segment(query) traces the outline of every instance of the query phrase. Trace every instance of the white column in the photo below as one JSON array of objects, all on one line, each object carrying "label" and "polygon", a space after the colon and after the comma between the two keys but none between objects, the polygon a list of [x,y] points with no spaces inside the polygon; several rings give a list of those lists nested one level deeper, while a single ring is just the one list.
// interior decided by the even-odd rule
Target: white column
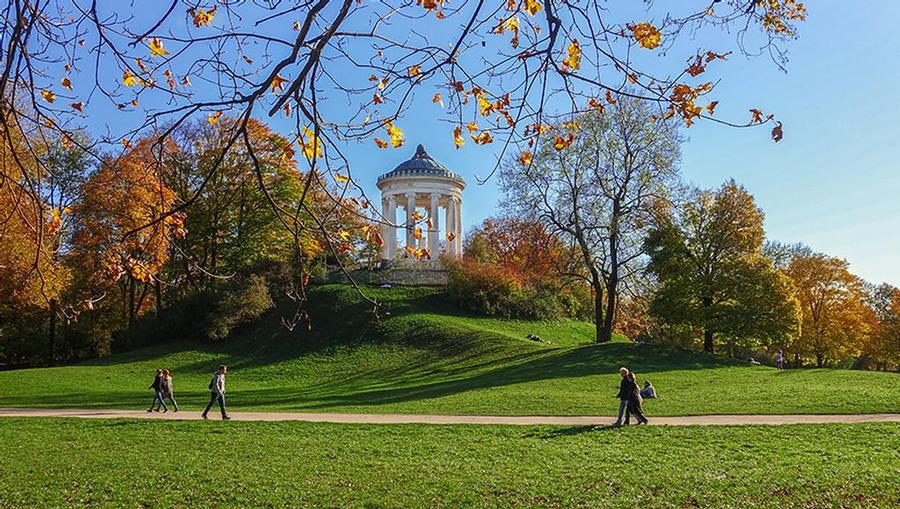
[{"label": "white column", "polygon": [[396,258],[397,232],[396,233],[397,207],[395,195],[390,195],[388,198],[388,212],[386,216],[388,222],[390,223],[387,228],[388,234],[384,240],[388,247],[388,259],[392,260]]},{"label": "white column", "polygon": [[451,232],[454,236],[456,228],[455,225],[456,218],[455,207],[455,202],[453,197],[448,197],[446,213],[447,217],[446,224],[446,256],[453,258],[456,256],[455,249],[456,244],[455,239],[451,240],[450,237]]},{"label": "white column", "polygon": [[416,240],[413,234],[414,233],[415,223],[413,219],[413,215],[415,210],[415,193],[411,192],[405,194],[407,199],[406,216],[406,246],[414,248],[416,247]]},{"label": "white column", "polygon": [[438,259],[440,246],[439,209],[439,193],[432,193],[429,215],[432,224],[428,235],[429,245],[429,250],[431,254],[431,259]]},{"label": "white column", "polygon": [[381,219],[382,223],[379,228],[379,233],[381,236],[383,243],[381,247],[381,251],[380,256],[382,260],[389,259],[389,248],[388,235],[389,237],[388,225],[384,223],[388,220],[389,213],[388,206],[388,202],[386,197],[382,197],[381,208]]},{"label": "white column", "polygon": [[456,217],[455,220],[456,237],[455,242],[456,242],[455,251],[457,258],[461,258],[463,254],[463,237],[461,211],[461,199],[454,197]]}]

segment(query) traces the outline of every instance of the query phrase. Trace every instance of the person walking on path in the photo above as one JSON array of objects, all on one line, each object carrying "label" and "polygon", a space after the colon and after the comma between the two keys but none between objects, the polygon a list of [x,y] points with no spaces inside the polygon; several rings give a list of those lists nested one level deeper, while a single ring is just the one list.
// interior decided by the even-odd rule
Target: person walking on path
[{"label": "person walking on path", "polygon": [[160,367],[156,372],[154,382],[148,387],[154,391],[154,398],[150,406],[146,412],[159,411],[160,406],[167,409],[162,397],[163,371]]},{"label": "person walking on path", "polygon": [[163,373],[161,388],[161,394],[160,401],[164,403],[165,398],[169,399],[174,408],[174,412],[178,412],[178,406],[173,393],[173,385],[171,373],[168,369],[164,369],[162,375]]},{"label": "person walking on path", "polygon": [[776,366],[779,372],[784,370],[784,358],[783,351],[780,349],[776,351],[775,358]]},{"label": "person walking on path", "polygon": [[625,425],[630,424],[630,418],[632,414],[637,418],[638,424],[648,424],[648,419],[643,415],[642,408],[642,399],[640,393],[640,389],[636,381],[636,378],[633,372],[629,372],[625,379],[627,382],[627,388],[626,388],[628,396],[627,405],[625,416]]},{"label": "person walking on path", "polygon": [[227,366],[221,364],[216,371],[209,385],[211,396],[210,400],[202,415],[203,419],[207,419],[209,411],[214,403],[218,402],[221,412],[222,420],[229,420],[230,418],[226,412],[225,399],[225,376],[227,372]]},{"label": "person walking on path", "polygon": [[618,370],[622,379],[621,380],[618,394],[616,396],[620,401],[617,418],[613,426],[621,426],[624,413],[625,413],[628,400],[627,385],[627,379],[629,372],[628,368],[622,367]]}]

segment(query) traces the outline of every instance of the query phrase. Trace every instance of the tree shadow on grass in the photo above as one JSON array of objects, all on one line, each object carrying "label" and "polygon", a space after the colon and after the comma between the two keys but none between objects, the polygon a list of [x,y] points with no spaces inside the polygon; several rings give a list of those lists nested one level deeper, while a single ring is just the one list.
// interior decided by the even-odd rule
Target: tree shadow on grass
[{"label": "tree shadow on grass", "polygon": [[548,432],[534,433],[530,433],[523,436],[526,438],[531,438],[550,439],[599,432],[611,432],[619,429],[619,427],[608,425],[584,425],[562,428],[558,428]]}]

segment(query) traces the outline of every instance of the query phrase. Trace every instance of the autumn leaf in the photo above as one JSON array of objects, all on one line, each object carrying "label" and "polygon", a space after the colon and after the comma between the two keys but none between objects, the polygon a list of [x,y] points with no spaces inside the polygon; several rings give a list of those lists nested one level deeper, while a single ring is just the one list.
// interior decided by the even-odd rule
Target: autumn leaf
[{"label": "autumn leaf", "polygon": [[539,0],[524,0],[525,11],[532,17],[536,15],[544,8]]},{"label": "autumn leaf", "polygon": [[404,141],[404,136],[403,132],[400,128],[393,126],[392,122],[386,122],[386,127],[387,133],[390,140],[391,144],[394,148],[398,148],[403,145]]},{"label": "autumn leaf", "polygon": [[77,111],[83,113],[83,103],[81,102],[77,102],[75,103],[70,103],[70,106]]},{"label": "autumn leaf", "polygon": [[335,172],[334,177],[335,181],[342,184],[349,182],[349,177]]},{"label": "autumn leaf", "polygon": [[478,98],[480,113],[483,116],[488,116],[494,109],[494,103],[490,102],[483,94],[480,94],[476,97]]},{"label": "autumn leaf", "polygon": [[647,49],[655,49],[661,44],[661,35],[658,29],[651,24],[645,22],[627,27],[632,30],[633,36],[640,46]]},{"label": "autumn leaf", "polygon": [[241,55],[243,60],[249,65],[253,65],[253,60],[249,58],[249,57],[245,55]]},{"label": "autumn leaf", "polygon": [[521,166],[526,167],[530,166],[533,160],[533,156],[532,152],[528,151],[522,151],[519,155],[519,162]]},{"label": "autumn leaf", "polygon": [[279,93],[283,91],[285,84],[289,81],[283,77],[279,74],[275,74],[277,75],[272,79],[271,85],[270,85],[272,93]]},{"label": "autumn leaf", "polygon": [[385,141],[381,139],[376,137],[375,139],[374,137],[374,141],[377,146],[382,149],[386,149],[388,147],[388,143]]},{"label": "autumn leaf", "polygon": [[377,93],[376,93],[374,94],[373,95],[373,103],[377,105],[385,103],[381,96]]},{"label": "autumn leaf", "polygon": [[416,77],[420,75],[421,74],[421,70],[420,65],[417,64],[412,66],[408,67],[407,71],[409,76],[412,77]]},{"label": "autumn leaf", "polygon": [[123,146],[123,147],[127,149],[131,147],[131,143],[128,139],[124,138],[123,137],[120,141],[120,142]]},{"label": "autumn leaf", "polygon": [[504,34],[507,30],[513,33],[513,36],[511,40],[511,44],[513,48],[517,48],[519,44],[519,20],[517,16],[512,16],[505,19],[501,18],[494,32],[498,34]]},{"label": "autumn leaf", "polygon": [[49,103],[53,103],[54,102],[56,97],[54,93],[47,89],[43,89],[45,90],[41,90],[40,94],[43,99],[47,102]]},{"label": "autumn leaf", "polygon": [[129,87],[133,87],[138,84],[138,80],[128,69],[123,72],[122,80],[123,84]]},{"label": "autumn leaf", "polygon": [[432,99],[432,103],[439,104],[443,109],[444,105],[441,95],[439,94],[441,93],[435,93]]},{"label": "autumn leaf", "polygon": [[569,56],[562,61],[563,67],[571,71],[575,71],[580,68],[581,56],[581,50],[579,41],[577,39],[573,39],[569,45],[567,50]]},{"label": "autumn leaf", "polygon": [[638,82],[638,78],[633,74],[627,74],[627,78],[629,82],[633,84],[637,84]]},{"label": "autumn leaf", "polygon": [[302,136],[298,136],[298,143],[301,147],[303,155],[310,161],[323,155],[322,143],[318,136],[316,136],[314,131],[306,127],[302,127]]},{"label": "autumn leaf", "polygon": [[421,227],[416,227],[413,232],[413,238],[421,240],[423,237],[423,231]]},{"label": "autumn leaf", "polygon": [[606,90],[606,94],[605,94],[607,102],[612,105],[616,104],[616,100],[613,96],[610,90]]},{"label": "autumn leaf", "polygon": [[222,115],[222,111],[216,111],[218,112],[210,113],[208,116],[208,123],[212,125],[214,125],[218,123],[220,118]]},{"label": "autumn leaf", "polygon": [[569,133],[565,137],[558,135],[555,138],[554,146],[555,150],[560,151],[570,146],[573,142],[575,138],[575,134]]},{"label": "autumn leaf", "polygon": [[214,6],[210,11],[204,11],[200,9],[196,9],[191,13],[193,16],[193,22],[196,28],[197,27],[205,26],[209,27],[216,13],[217,6]]},{"label": "autumn leaf", "polygon": [[164,77],[165,77],[170,90],[174,90],[176,87],[176,83],[172,74],[171,71],[167,69],[163,73]]},{"label": "autumn leaf", "polygon": [[151,56],[165,56],[171,53],[165,49],[162,41],[158,38],[151,38],[148,43],[148,46],[151,52]]},{"label": "autumn leaf", "polygon": [[140,57],[135,59],[135,64],[142,72],[147,73],[148,69]]},{"label": "autumn leaf", "polygon": [[286,118],[290,118],[291,116],[291,103],[286,101],[282,109]]},{"label": "autumn leaf", "polygon": [[456,236],[454,232],[450,231],[448,231],[446,236],[448,241],[452,242],[452,241],[456,239]]},{"label": "autumn leaf", "polygon": [[455,144],[456,150],[460,148],[465,144],[465,140],[462,135],[462,129],[460,126],[456,126],[453,132],[454,146]]},{"label": "autumn leaf", "polygon": [[467,131],[471,133],[479,130],[479,126],[474,121],[470,122],[469,122],[466,126]]},{"label": "autumn leaf", "polygon": [[752,115],[752,123],[760,123],[764,120],[762,120],[762,116],[763,114],[761,110],[757,109],[753,108],[755,109],[750,109],[750,111]]},{"label": "autumn leaf", "polygon": [[69,78],[65,77],[61,79],[61,85],[65,88],[70,91],[73,91],[74,89]]},{"label": "autumn leaf", "polygon": [[477,136],[470,136],[477,145],[483,145],[492,143],[494,141],[492,135],[487,131],[483,131]]},{"label": "autumn leaf", "polygon": [[591,98],[588,102],[588,106],[593,109],[601,113],[605,112],[605,106],[599,102],[596,98]]},{"label": "autumn leaf", "polygon": [[777,143],[783,139],[783,128],[781,122],[777,122],[774,128],[772,129],[771,134],[772,139]]}]

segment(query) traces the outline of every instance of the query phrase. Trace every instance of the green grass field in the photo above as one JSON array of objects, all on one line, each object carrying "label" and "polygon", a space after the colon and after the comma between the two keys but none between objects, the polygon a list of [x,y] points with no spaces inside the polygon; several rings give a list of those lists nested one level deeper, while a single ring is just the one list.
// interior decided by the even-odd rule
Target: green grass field
[{"label": "green grass field", "polygon": [[[808,413],[871,413],[900,411],[900,378],[897,374],[839,370],[791,370],[781,373],[771,368],[734,363],[700,353],[625,342],[594,346],[592,324],[574,321],[538,322],[501,320],[459,315],[445,303],[435,289],[370,290],[386,307],[380,323],[374,320],[353,291],[342,285],[315,288],[312,298],[313,331],[288,331],[281,326],[279,312],[239,331],[222,344],[188,343],[172,337],[164,344],[73,366],[0,372],[0,406],[142,408],[152,398],[148,388],[155,367],[173,369],[176,394],[183,409],[197,412],[209,397],[206,388],[212,369],[221,362],[230,366],[228,403],[232,410],[267,410],[532,415],[610,415],[616,410],[617,368],[624,364],[655,384],[662,398],[645,403],[649,415]],[[524,338],[533,332],[553,344],[537,344]]]},{"label": "green grass field", "polygon": [[5,446],[0,468],[0,507],[323,507],[364,508],[517,507],[687,507],[736,508],[753,507],[804,508],[897,507],[900,503],[900,425],[834,425],[798,426],[575,428],[493,426],[349,425],[298,423],[247,423],[50,419],[29,419],[0,419],[0,442]]}]

